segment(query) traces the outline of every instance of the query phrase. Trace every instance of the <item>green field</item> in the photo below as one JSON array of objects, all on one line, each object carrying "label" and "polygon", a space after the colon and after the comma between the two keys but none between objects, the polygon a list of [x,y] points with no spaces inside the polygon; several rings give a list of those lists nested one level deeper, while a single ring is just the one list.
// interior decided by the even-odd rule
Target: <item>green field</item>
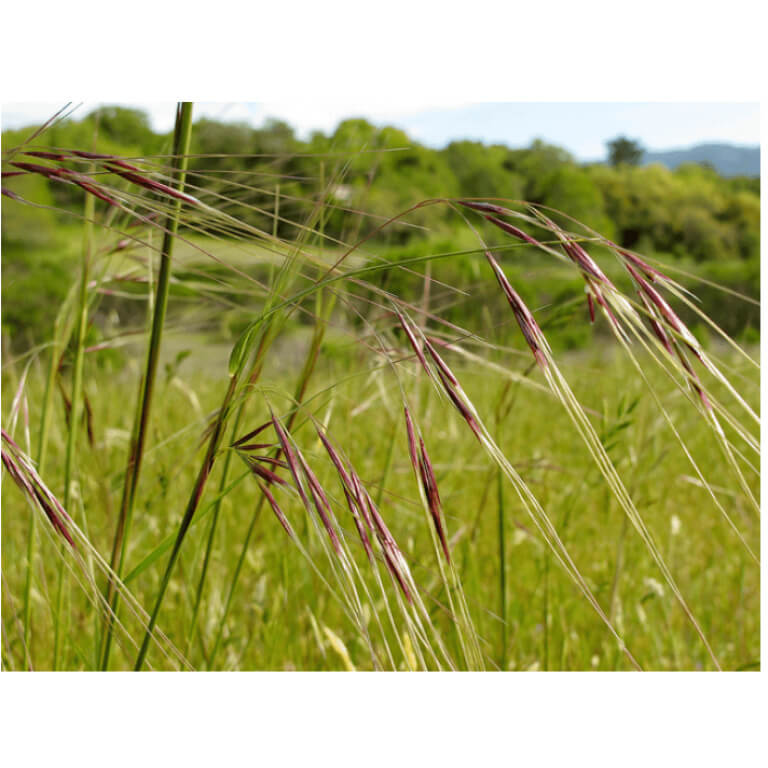
[{"label": "green field", "polygon": [[[608,631],[539,538],[514,493],[461,420],[410,363],[406,366],[408,385],[419,403],[417,414],[435,468],[453,554],[489,668],[522,669],[625,669],[629,666]],[[498,354],[493,372],[463,363],[458,355],[448,357],[466,390],[490,425],[501,400],[510,408],[494,430],[502,448],[554,520],[575,561],[603,606],[609,607],[632,652],[645,669],[710,669],[712,664],[640,540],[625,520],[560,404],[547,392],[519,383],[508,389],[502,370],[523,370],[519,356]],[[754,668],[759,664],[759,570],[705,492],[633,368],[612,349],[568,354],[562,369],[604,436],[621,425],[610,453],[723,667],[727,669]],[[324,359],[307,396],[307,410],[325,425],[376,496],[392,533],[402,547],[449,647],[455,645],[435,558],[410,465],[400,397],[394,377],[354,347],[344,347],[341,336]],[[323,633],[325,626],[343,640],[355,667],[369,669],[371,662],[362,638],[268,510],[264,509],[257,523],[214,666],[223,669],[340,669],[344,662]],[[170,332],[167,347],[191,352],[172,376],[161,379],[127,561],[130,571],[176,530],[200,457],[199,443],[207,415],[215,409],[223,390],[225,357]],[[259,498],[259,488],[242,461],[235,459],[229,479],[241,481],[224,499],[197,633],[186,648],[195,593],[215,492],[209,492],[187,541],[158,624],[197,668],[204,668],[218,629],[233,571]],[[93,445],[82,439],[76,518],[101,553],[109,552],[131,426],[131,404],[137,383],[134,365],[118,371],[92,370],[85,388],[93,413]],[[700,467],[755,551],[759,549],[759,521],[744,501],[699,413],[659,375],[653,382]],[[16,486],[3,482],[3,614],[7,639],[3,662],[11,669],[23,665],[23,652],[18,629],[30,511]],[[37,561],[32,596],[31,656],[36,669],[51,668],[58,544],[46,530]],[[67,575],[66,639],[60,663],[66,670],[97,667],[98,624],[77,572]],[[309,424],[295,434],[324,486],[342,502],[333,469]],[[294,381],[279,360],[262,381],[263,394],[277,411],[288,412]],[[319,537],[296,501],[284,508],[324,574],[329,577]],[[127,583],[140,603],[148,604],[158,588],[164,557]],[[61,407],[56,410],[47,476],[62,477],[66,428]],[[506,641],[500,620],[499,507],[501,502],[505,537]],[[750,403],[759,403],[758,378],[751,367],[731,358]],[[256,397],[242,428],[244,433],[269,418],[262,397]],[[41,400],[42,367],[31,368],[26,389],[30,404]],[[130,666],[135,652],[125,638],[113,657],[114,667]],[[14,393],[20,366],[4,372],[3,392]],[[351,518],[339,513],[339,521],[351,542],[355,537]],[[150,662],[162,669],[168,662],[156,652]],[[638,398],[638,406],[625,418],[622,413]],[[301,358],[300,341],[290,355]],[[217,471],[208,486],[219,488]],[[363,565],[362,547],[352,546]]]}]

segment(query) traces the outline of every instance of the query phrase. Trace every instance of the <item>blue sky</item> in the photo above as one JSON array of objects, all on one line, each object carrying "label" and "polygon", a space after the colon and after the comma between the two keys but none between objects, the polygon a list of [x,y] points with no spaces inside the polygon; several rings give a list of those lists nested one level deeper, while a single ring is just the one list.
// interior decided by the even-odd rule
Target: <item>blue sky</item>
[{"label": "blue sky", "polygon": [[[358,103],[224,103],[202,102],[195,106],[195,115],[227,120],[246,121],[258,127],[269,116],[282,118],[295,127],[300,136],[305,137],[313,130],[332,131],[339,121],[348,117],[365,117],[377,124],[395,124],[416,140],[434,147],[441,147],[453,140],[465,138],[506,144],[513,147],[526,146],[537,137],[564,147],[581,160],[598,160],[605,156],[605,142],[621,134],[638,140],[649,150],[680,148],[703,142],[724,142],[755,146],[760,143],[759,103],[658,102],[654,103],[589,102],[540,102],[449,105],[425,109],[413,103],[403,107]],[[3,104],[2,124],[5,129],[42,121],[62,105],[46,103]],[[169,102],[124,103],[146,110],[156,130],[171,130],[175,106]],[[75,114],[84,116],[97,102],[86,102]]]}]

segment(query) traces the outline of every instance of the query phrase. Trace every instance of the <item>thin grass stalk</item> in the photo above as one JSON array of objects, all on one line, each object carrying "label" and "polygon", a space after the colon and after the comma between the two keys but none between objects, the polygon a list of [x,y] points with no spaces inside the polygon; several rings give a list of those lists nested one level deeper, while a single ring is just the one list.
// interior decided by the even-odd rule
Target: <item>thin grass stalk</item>
[{"label": "thin grass stalk", "polygon": [[[224,629],[228,617],[243,565],[253,532],[260,517],[266,496],[262,494],[253,513],[248,529],[244,538],[240,554],[230,584],[224,610],[220,619],[215,641],[208,658],[207,668],[212,669],[219,650]],[[294,393],[294,407],[286,423],[287,432],[291,431],[306,393],[307,386],[316,366],[326,327],[325,323],[319,323],[316,327],[311,344]],[[279,447],[273,454],[274,459],[280,458],[281,450]],[[237,429],[239,419],[236,419],[235,429]]]},{"label": "thin grass stalk", "polygon": [[[315,369],[326,331],[328,320],[335,304],[335,293],[331,293],[331,298],[323,304],[322,297],[324,292],[319,290],[316,299],[317,316],[312,340],[297,385],[293,400],[295,406],[288,420],[287,427],[289,432],[298,413],[299,408],[304,399],[309,381]],[[212,667],[219,648],[225,623],[227,619],[251,537],[261,513],[266,498],[263,494],[260,498],[249,525],[233,575],[214,644],[208,659],[208,669]],[[193,615],[193,624],[196,623],[200,599],[207,569],[208,547],[196,599],[196,608]],[[257,359],[264,355],[272,341],[264,335],[257,354]],[[245,404],[244,400],[238,410],[233,429],[233,440],[240,423]],[[323,237],[324,223],[322,207],[316,211],[319,217],[320,243]],[[231,452],[228,451],[221,482],[225,486]],[[211,547],[216,523],[217,514],[210,530],[208,546]],[[325,196],[324,164],[321,179],[321,201]],[[259,364],[249,383],[252,387],[262,368]],[[274,452],[273,458],[278,459],[281,452],[279,448]],[[276,206],[280,199],[276,197]],[[274,228],[276,234],[276,217]]]},{"label": "thin grass stalk", "polygon": [[[506,586],[506,536],[504,490],[504,477],[502,472],[499,468],[496,474],[497,484],[497,531],[499,566],[499,602],[500,638],[499,666],[502,671],[506,670],[507,639]],[[501,422],[511,411],[520,387],[520,381],[517,382],[509,402],[505,405],[505,400],[510,392],[512,385],[511,378],[506,383],[497,404],[495,418],[497,435],[499,434]]]},{"label": "thin grass stalk", "polygon": [[225,423],[227,412],[231,406],[237,384],[237,376],[232,376],[223,402],[222,407],[213,427],[206,451],[205,457],[199,471],[178,530],[174,545],[169,558],[134,667],[134,671],[140,671],[144,664],[154,629],[171,576],[174,567],[178,559],[182,544],[198,506],[217,453]]},{"label": "thin grass stalk", "polygon": [[249,543],[262,512],[265,496],[262,495],[254,511],[244,538],[242,547],[234,570],[222,616],[219,622],[217,633],[206,663],[207,669],[212,669],[222,641],[224,628],[230,611],[240,574],[247,555]]},{"label": "thin grass stalk", "polygon": [[506,669],[507,637],[506,590],[506,549],[505,526],[504,483],[503,475],[500,468],[497,473],[497,498],[498,506],[497,529],[499,565],[499,618],[501,623],[500,636],[499,666],[502,671]]},{"label": "thin grass stalk", "polygon": [[[277,276],[274,289],[267,298],[267,306],[258,319],[247,328],[233,347],[229,363],[230,381],[221,406],[209,432],[208,446],[180,525],[135,665],[135,670],[139,671],[143,666],[160,609],[184,539],[198,507],[209,476],[213,467],[223,432],[231,409],[239,393],[244,398],[248,396],[260,374],[265,356],[278,331],[280,316],[275,317],[282,308],[288,306],[290,302],[280,302],[275,307],[275,298],[281,295],[296,273],[296,264],[301,253],[302,241],[300,238],[292,255],[286,259]],[[302,233],[303,239],[322,210],[322,200],[314,207],[307,226]],[[240,381],[245,378],[244,392],[239,392]],[[254,354],[254,347],[258,341],[258,346]],[[246,369],[250,375],[244,377]]]},{"label": "thin grass stalk", "polygon": [[[119,578],[122,573],[127,543],[129,538],[135,497],[144,449],[168,300],[173,245],[177,234],[182,201],[177,197],[166,220],[154,306],[150,339],[148,347],[145,371],[136,408],[131,444],[125,476],[119,516],[114,538],[110,565]],[[180,102],[177,107],[173,152],[173,162],[177,175],[177,191],[183,191],[192,130],[192,102]],[[101,663],[102,669],[108,669],[113,629],[113,622],[110,616],[106,629]],[[119,597],[115,590],[114,580],[110,579],[107,586],[107,600],[111,605],[113,614],[117,612]]]},{"label": "thin grass stalk", "polygon": [[629,524],[629,517],[623,514],[621,528],[616,545],[615,566],[611,589],[608,615],[612,622],[615,619],[617,606],[619,586],[624,562],[624,544]]},{"label": "thin grass stalk", "polygon": [[[221,503],[223,499],[221,492],[226,486],[232,451],[227,451],[223,465],[219,488],[220,493],[215,505],[206,546],[206,550],[196,593],[191,625],[188,638],[188,649],[195,630],[215,536]],[[261,512],[265,497],[262,495],[255,510],[243,543],[241,554],[238,559],[225,606],[222,622],[226,619],[251,536]],[[231,443],[235,442],[247,401],[243,399],[238,407],[233,426]],[[262,361],[270,342],[266,333],[262,338],[256,356],[257,360]],[[262,370],[261,361],[255,366],[249,382],[249,386],[254,386]],[[222,628],[220,622],[219,631],[208,661],[209,666],[218,649]],[[298,386],[296,399],[298,403],[303,396],[303,386]],[[296,413],[294,410],[289,423],[291,426]],[[278,449],[274,454],[275,459],[279,458],[280,452]]]},{"label": "thin grass stalk", "polygon": [[[59,347],[57,343],[61,315],[58,315],[54,327],[54,335],[50,355],[43,398],[36,462],[40,475],[44,472],[51,418],[53,395],[59,355]],[[26,569],[23,596],[23,633],[25,654],[24,665],[29,670],[31,663],[30,651],[31,635],[31,591],[33,568],[36,551],[37,519],[36,515],[31,515],[27,546],[26,561]]]},{"label": "thin grass stalk", "polygon": [[550,571],[551,555],[549,550],[545,550],[544,555],[544,595],[543,628],[543,667],[544,671],[549,671],[550,623]]},{"label": "thin grass stalk", "polygon": [[[93,222],[95,211],[95,197],[86,193],[84,207],[83,247],[80,280],[78,294],[78,317],[75,334],[75,355],[70,417],[65,459],[63,504],[65,509],[71,509],[72,487],[78,432],[80,425],[85,336],[87,328],[88,308],[88,284],[93,242]],[[64,595],[64,567],[61,559],[59,567],[56,601],[56,616],[54,632],[53,671],[58,669],[60,658]]]},{"label": "thin grass stalk", "polygon": [[375,501],[377,507],[381,506],[387,480],[391,471],[394,455],[394,451],[396,439],[398,433],[397,422],[393,422],[392,430],[389,443],[385,465],[379,485]]},{"label": "thin grass stalk", "polygon": [[[209,529],[204,557],[196,591],[191,622],[187,640],[187,646],[186,653],[188,654],[196,628],[212,551],[222,502],[224,497],[224,491],[227,486],[228,475],[231,462],[232,451],[227,451],[225,457],[219,484],[218,495],[213,507],[212,518]],[[237,438],[245,406],[244,400],[238,408],[233,424],[230,443],[234,442]],[[251,525],[256,524],[254,519]],[[245,537],[249,538],[250,532]]]}]

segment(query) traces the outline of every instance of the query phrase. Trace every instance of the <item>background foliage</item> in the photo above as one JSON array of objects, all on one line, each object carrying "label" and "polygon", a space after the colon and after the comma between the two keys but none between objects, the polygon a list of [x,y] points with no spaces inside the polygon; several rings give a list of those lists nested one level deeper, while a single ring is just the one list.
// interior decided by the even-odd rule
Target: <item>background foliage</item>
[{"label": "background foliage", "polygon": [[[425,199],[435,197],[479,196],[521,199],[562,210],[624,246],[635,249],[754,298],[759,298],[759,178],[725,178],[704,165],[685,164],[672,171],[660,165],[637,166],[637,144],[620,136],[608,146],[613,164],[580,164],[564,149],[538,141],[523,149],[458,140],[439,150],[420,145],[396,127],[376,127],[363,119],[344,120],[330,136],[316,131],[306,142],[299,139],[288,124],[274,119],[260,128],[200,118],[194,125],[190,184],[195,185],[195,173],[206,172],[205,186],[210,190],[216,176],[230,184],[245,173],[263,173],[264,194],[252,188],[226,203],[230,214],[271,232],[274,221],[274,179],[280,174],[281,218],[276,234],[287,239],[296,235],[294,222],[301,219],[307,196],[299,190],[329,182],[325,177],[335,157],[348,156],[345,176],[335,189],[324,225],[326,234],[348,242],[371,234],[382,221]],[[57,308],[68,288],[79,248],[70,213],[82,211],[82,191],[74,186],[51,183],[40,177],[26,176],[13,186],[20,195],[50,209],[34,209],[6,201],[2,210],[3,281],[3,330],[17,348],[42,339],[48,333]],[[169,152],[170,137],[154,133],[144,112],[120,107],[104,107],[79,120],[59,122],[46,133],[45,144],[64,148],[93,146],[96,151],[145,157]],[[462,219],[444,205],[415,210],[406,224],[396,224],[374,235],[375,244],[393,258],[473,247]],[[721,294],[712,308],[713,319],[732,335],[753,337],[759,329],[759,309]],[[573,289],[555,272],[542,273],[526,299],[537,306],[545,306]],[[452,276],[467,283],[477,274],[477,253],[451,259]],[[573,336],[564,328],[553,340],[573,347],[587,340],[589,330]],[[3,149],[17,145],[29,135],[30,129],[3,132]],[[362,210],[380,216],[355,217],[357,232],[345,231],[345,211]],[[466,306],[458,305],[452,309],[453,320],[472,325]],[[503,312],[503,300],[496,293],[488,297],[491,311]],[[525,254],[516,253],[513,270],[527,269]],[[480,232],[491,243],[500,239],[490,227]]]}]

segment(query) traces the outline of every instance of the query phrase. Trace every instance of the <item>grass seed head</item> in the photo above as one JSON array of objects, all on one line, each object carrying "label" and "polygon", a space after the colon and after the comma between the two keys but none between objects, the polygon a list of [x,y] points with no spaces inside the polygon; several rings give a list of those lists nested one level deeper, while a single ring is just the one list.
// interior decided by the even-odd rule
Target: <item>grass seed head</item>
[{"label": "grass seed head", "polygon": [[486,216],[485,218],[490,222],[507,233],[528,244],[538,247],[542,247],[541,243],[520,229],[504,221],[492,216]]},{"label": "grass seed head", "polygon": [[54,528],[64,537],[71,547],[76,548],[75,543],[65,524],[69,517],[59,501],[43,482],[33,465],[4,429],[2,429],[2,462],[9,474],[20,489],[35,507],[42,510]]},{"label": "grass seed head", "polygon": [[297,491],[306,509],[309,510],[310,504],[302,485],[300,477],[300,468],[297,456],[291,444],[287,434],[277,418],[272,414],[272,422],[279,441],[295,483]]},{"label": "grass seed head", "polygon": [[338,556],[342,556],[341,548],[339,538],[332,521],[332,512],[330,503],[324,491],[317,478],[305,460],[301,452],[297,451],[298,458],[307,479],[314,506],[325,528],[332,545]]},{"label": "grass seed head", "polygon": [[266,485],[259,483],[259,487],[271,506],[276,517],[291,539],[296,539],[295,535],[291,526],[278,504]]},{"label": "grass seed head", "polygon": [[420,460],[419,464],[423,485],[429,508],[446,560],[450,563],[450,555],[442,520],[442,507],[437,484],[435,474],[424,444],[423,440],[419,437],[420,449]]},{"label": "grass seed head", "polygon": [[483,201],[460,200],[456,202],[461,206],[485,213],[495,213],[501,215],[505,215],[511,212],[507,209],[501,206]]},{"label": "grass seed head", "polygon": [[619,248],[612,243],[608,243],[622,256],[626,263],[627,260],[642,271],[650,282],[656,282],[660,280],[668,281],[669,279],[664,273],[652,267],[639,257],[629,252]]},{"label": "grass seed head", "polygon": [[653,308],[645,294],[638,290],[638,295],[646,309],[648,313],[648,322],[653,332],[671,356],[674,353],[668,335],[661,325],[654,316]]},{"label": "grass seed head", "polygon": [[192,196],[177,190],[165,184],[158,182],[140,174],[122,169],[114,164],[108,164],[107,167],[111,172],[139,186],[141,186],[151,191],[175,198],[193,205],[199,205],[199,201]]},{"label": "grass seed head", "polygon": [[414,332],[410,325],[403,315],[396,308],[395,310],[401,325],[416,355],[425,371],[431,376],[430,370],[423,352]]},{"label": "grass seed head", "polygon": [[486,256],[509,303],[515,315],[522,333],[540,367],[546,368],[548,364],[542,343],[544,337],[532,314],[510,283],[503,271],[493,256],[490,251],[486,251]]},{"label": "grass seed head", "polygon": [[650,285],[637,271],[627,264],[626,267],[641,290],[656,307],[669,326],[681,336],[688,347],[697,358],[701,359],[701,354],[698,348],[698,343],[693,335],[687,327],[653,286]]}]

